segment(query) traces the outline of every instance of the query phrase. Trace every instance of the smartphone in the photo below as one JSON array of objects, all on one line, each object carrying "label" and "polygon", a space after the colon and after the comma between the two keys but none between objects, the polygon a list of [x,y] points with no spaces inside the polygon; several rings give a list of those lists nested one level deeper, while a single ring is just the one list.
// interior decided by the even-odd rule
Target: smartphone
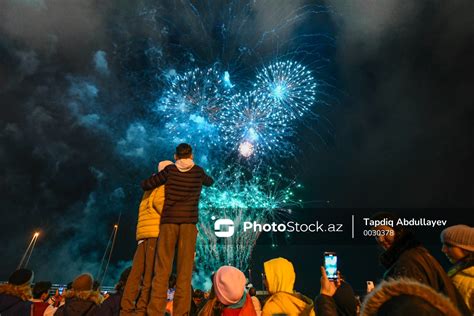
[{"label": "smartphone", "polygon": [[60,287],[58,290],[59,295],[62,295],[64,291],[64,287]]},{"label": "smartphone", "polygon": [[337,256],[335,252],[325,252],[324,255],[324,265],[327,276],[329,280],[337,280],[338,276],[337,275],[337,269],[338,271],[337,264]]}]

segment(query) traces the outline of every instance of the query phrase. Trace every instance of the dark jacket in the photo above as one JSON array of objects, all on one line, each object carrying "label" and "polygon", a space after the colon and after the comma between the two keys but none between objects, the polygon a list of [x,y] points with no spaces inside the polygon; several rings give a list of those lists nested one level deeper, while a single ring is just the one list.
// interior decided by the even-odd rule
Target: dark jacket
[{"label": "dark jacket", "polygon": [[12,295],[4,294],[0,294],[0,315],[5,316],[31,316],[31,307],[32,303],[28,301],[24,301],[17,297]]},{"label": "dark jacket", "polygon": [[347,282],[342,282],[340,286],[336,291],[333,297],[322,295],[317,296],[315,300],[315,310],[317,316],[357,316],[357,304],[354,292],[351,286]]},{"label": "dark jacket", "polygon": [[120,291],[110,295],[107,299],[105,299],[97,310],[96,315],[99,316],[118,316],[120,312],[120,306],[121,300],[123,293],[124,292]]},{"label": "dark jacket", "polygon": [[338,316],[337,309],[337,307],[335,301],[332,296],[322,295],[321,294],[316,297],[315,302],[315,311],[317,316]]},{"label": "dark jacket", "polygon": [[403,277],[412,279],[429,286],[438,292],[443,294],[449,298],[458,308],[464,314],[469,315],[469,310],[463,301],[461,296],[444,270],[434,257],[415,239],[412,233],[407,232],[393,244],[393,246],[383,253],[380,258],[381,262],[387,269],[384,275],[384,280],[395,279]]},{"label": "dark jacket", "polygon": [[190,169],[186,171],[180,171],[176,165],[168,165],[165,169],[158,173],[143,181],[141,185],[144,190],[151,190],[161,185],[165,184],[165,200],[161,217],[161,224],[174,223],[178,224],[185,223],[198,223],[198,207],[202,185],[209,186],[213,184],[214,180],[206,174],[204,170],[199,166],[195,165]]},{"label": "dark jacket", "polygon": [[31,310],[32,302],[28,301],[29,298],[31,298],[31,288],[23,286],[17,286],[10,284],[4,284],[0,286],[0,316],[31,316]]},{"label": "dark jacket", "polygon": [[83,299],[76,297],[67,298],[65,304],[59,307],[57,311],[55,312],[54,316],[93,316],[98,315],[97,313],[99,306],[97,302],[91,299]]}]

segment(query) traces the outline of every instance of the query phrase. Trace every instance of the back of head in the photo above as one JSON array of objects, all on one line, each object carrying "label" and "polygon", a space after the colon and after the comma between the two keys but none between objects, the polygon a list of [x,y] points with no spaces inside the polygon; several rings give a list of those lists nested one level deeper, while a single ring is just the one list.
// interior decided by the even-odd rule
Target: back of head
[{"label": "back of head", "polygon": [[264,267],[265,274],[268,290],[271,294],[282,291],[292,293],[296,276],[293,266],[291,262],[284,258],[279,257],[265,262]]},{"label": "back of head", "polygon": [[51,288],[52,285],[51,282],[47,281],[43,281],[39,282],[36,282],[32,290],[33,298],[38,299],[40,299],[43,294],[48,293]]},{"label": "back of head", "polygon": [[94,284],[94,280],[91,274],[87,273],[85,273],[80,275],[75,278],[72,284],[72,289],[76,291],[92,291],[93,289]]},{"label": "back of head", "polygon": [[33,281],[34,277],[34,274],[32,270],[22,268],[15,271],[11,274],[8,280],[8,283],[12,285],[18,286],[25,285],[30,285]]},{"label": "back of head", "polygon": [[440,294],[430,287],[410,279],[401,278],[396,280],[384,281],[378,286],[367,296],[362,305],[361,316],[378,316],[382,315],[387,316],[401,316],[412,315],[423,316],[431,315],[436,316],[440,315],[460,316],[461,314],[448,298]]},{"label": "back of head", "polygon": [[192,154],[192,148],[189,144],[185,143],[181,143],[176,147],[176,151],[175,156],[176,154],[176,159],[182,159],[191,158]]},{"label": "back of head", "polygon": [[245,290],[246,279],[244,274],[238,269],[234,267],[230,266],[222,266],[214,275],[214,280],[213,285],[215,293],[217,298],[222,304],[227,305],[231,305],[235,304],[241,300]]}]

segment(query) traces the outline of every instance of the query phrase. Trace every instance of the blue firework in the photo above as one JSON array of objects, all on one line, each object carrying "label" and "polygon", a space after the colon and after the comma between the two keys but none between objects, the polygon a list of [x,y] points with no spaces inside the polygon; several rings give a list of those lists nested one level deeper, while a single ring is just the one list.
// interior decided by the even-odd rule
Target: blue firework
[{"label": "blue firework", "polygon": [[205,155],[210,152],[218,149],[219,138],[218,127],[220,114],[223,105],[229,97],[231,88],[226,81],[225,73],[220,71],[217,66],[213,66],[206,69],[195,68],[178,75],[175,71],[170,71],[166,77],[166,87],[160,99],[155,103],[154,108],[158,115],[158,118],[164,122],[164,131],[166,138],[171,139],[172,143],[188,142],[199,147]]},{"label": "blue firework", "polygon": [[278,108],[272,107],[270,100],[261,98],[254,92],[237,94],[230,99],[228,103],[224,106],[221,116],[221,124],[219,125],[221,134],[221,139],[227,148],[238,149],[241,155],[247,158],[256,156],[260,159],[265,157],[269,158],[282,155],[289,156],[292,150],[292,145],[289,141],[289,137],[294,134],[294,130],[288,123],[283,112]]},{"label": "blue firework", "polygon": [[257,74],[254,88],[260,101],[270,102],[282,112],[287,119],[291,119],[302,118],[307,112],[311,111],[311,107],[316,103],[317,88],[317,84],[310,70],[298,62],[289,60],[285,61],[279,61],[262,68]]}]

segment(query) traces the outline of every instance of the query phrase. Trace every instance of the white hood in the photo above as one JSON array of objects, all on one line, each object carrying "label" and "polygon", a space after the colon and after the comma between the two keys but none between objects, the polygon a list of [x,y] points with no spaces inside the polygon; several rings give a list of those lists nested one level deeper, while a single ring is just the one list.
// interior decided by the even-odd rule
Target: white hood
[{"label": "white hood", "polygon": [[181,159],[177,160],[175,164],[179,171],[184,172],[186,172],[190,170],[194,165],[194,163],[192,159],[188,158],[184,159]]},{"label": "white hood", "polygon": [[165,161],[161,161],[158,165],[158,172],[162,171],[166,166],[173,164],[173,162],[168,160],[163,160]]}]

